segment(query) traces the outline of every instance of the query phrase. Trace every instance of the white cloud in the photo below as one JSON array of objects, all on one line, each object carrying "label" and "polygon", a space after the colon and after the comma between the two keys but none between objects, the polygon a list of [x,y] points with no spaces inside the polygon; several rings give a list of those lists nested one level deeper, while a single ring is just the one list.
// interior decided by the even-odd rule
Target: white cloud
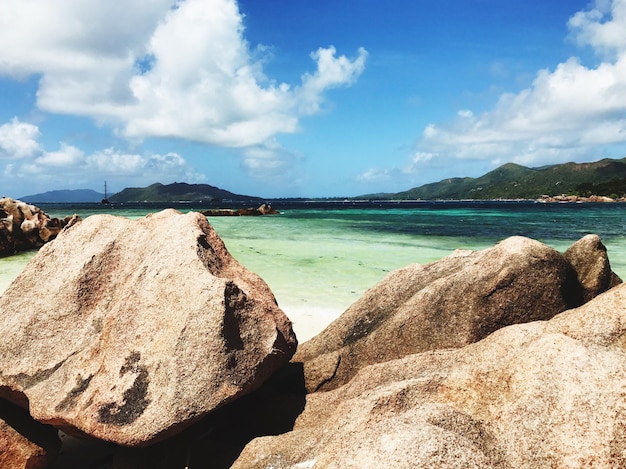
[{"label": "white cloud", "polygon": [[12,46],[3,48],[1,54],[0,71],[12,75],[39,73],[70,73],[74,71],[101,69],[116,62],[123,64],[128,60],[129,56],[140,52],[163,14],[171,4],[171,0],[134,0],[130,2],[102,2],[98,0],[3,0],[0,4],[0,44]]},{"label": "white cloud", "polygon": [[204,175],[198,174],[193,170],[182,156],[174,152],[163,154],[141,154],[125,152],[112,148],[108,148],[89,155],[85,159],[85,166],[89,172],[125,179],[131,179],[137,181],[144,181],[148,183],[163,179],[164,175],[170,180],[184,180],[190,182],[198,182],[206,180]]},{"label": "white cloud", "polygon": [[539,71],[530,87],[516,94],[503,94],[493,109],[477,116],[469,110],[459,110],[457,120],[445,125],[431,124],[426,127],[418,143],[418,152],[439,154],[441,158],[449,158],[490,161],[497,165],[509,160],[524,164],[545,164],[598,156],[598,151],[621,150],[626,143],[626,33],[626,0],[597,0],[589,10],[577,13],[569,21],[570,30],[580,44],[589,45],[604,61],[592,68],[582,64],[579,59],[573,57],[550,70]]},{"label": "white cloud", "polygon": [[383,181],[388,181],[392,179],[392,175],[396,171],[382,168],[370,168],[361,174],[356,177],[357,181],[364,183],[375,183]]},{"label": "white cloud", "polygon": [[141,154],[121,151],[113,148],[109,148],[87,155],[78,148],[62,143],[59,150],[54,152],[45,152],[40,156],[22,166],[20,170],[33,174],[46,174],[51,171],[57,171],[60,167],[66,174],[71,173],[79,174],[84,173],[101,176],[114,176],[124,178],[133,177],[145,179],[148,175],[150,180],[156,177],[162,177],[165,173],[168,178],[187,175],[190,169],[185,159],[177,153],[169,153],[164,155],[156,154]]},{"label": "white cloud", "polygon": [[324,92],[331,88],[351,85],[363,71],[368,54],[361,48],[356,59],[337,56],[334,47],[322,48],[311,54],[317,65],[316,73],[303,75],[301,84],[276,83],[265,77],[262,70],[263,58],[258,58],[259,47],[252,52],[245,38],[242,18],[235,0],[178,0],[172,9],[172,0],[133,0],[129,2],[103,2],[99,0],[3,0],[0,4],[0,73],[12,76],[41,74],[37,100],[38,106],[45,111],[89,116],[102,123],[118,127],[121,134],[130,138],[173,137],[230,147],[258,146],[278,134],[296,132],[301,117],[320,112]]},{"label": "white cloud", "polygon": [[591,9],[577,13],[569,20],[568,25],[579,44],[584,45],[589,45],[599,52],[612,54],[617,52],[619,54],[623,53],[626,49],[626,0],[596,0]]},{"label": "white cloud", "polygon": [[33,164],[38,167],[43,168],[50,168],[54,167],[61,168],[69,168],[79,166],[81,166],[84,160],[84,153],[79,149],[73,146],[61,142],[60,150],[53,152],[43,152],[43,154],[35,159]]},{"label": "white cloud", "polygon": [[133,181],[137,184],[143,183],[148,184],[163,179],[164,175],[169,180],[183,180],[191,182],[201,182],[206,179],[204,175],[196,173],[182,156],[176,153],[158,154],[143,154],[122,151],[112,148],[108,148],[88,154],[75,146],[61,142],[57,150],[48,152],[40,142],[41,134],[37,126],[14,118],[10,122],[0,126],[0,154],[8,154],[14,161],[4,168],[5,186],[13,185],[20,190],[28,190],[28,185],[43,181],[56,184],[60,187],[70,187],[82,184],[87,184],[93,187],[95,179],[98,185],[102,177],[115,177],[117,181]]},{"label": "white cloud", "polygon": [[0,4],[0,73],[10,76],[24,76],[41,73],[40,85],[37,95],[39,108],[53,112],[95,115],[108,115],[121,103],[130,101],[132,97],[127,83],[132,73],[135,58],[145,53],[145,45],[171,0],[134,0],[130,2],[102,2],[98,0],[3,0]]},{"label": "white cloud", "polygon": [[299,90],[298,95],[300,99],[300,106],[302,114],[313,114],[319,112],[322,101],[323,93],[326,89],[349,85],[353,84],[365,69],[365,64],[368,54],[364,48],[360,48],[358,57],[354,60],[350,60],[344,56],[335,58],[336,50],[333,46],[325,49],[321,48],[311,54],[311,58],[317,62],[317,70],[313,75],[305,74],[302,79],[302,86]]},{"label": "white cloud", "polygon": [[21,158],[30,157],[38,154],[41,150],[38,140],[40,136],[39,129],[34,125],[22,122],[18,118],[13,118],[10,122],[0,126],[0,157],[13,158]]},{"label": "white cloud", "polygon": [[438,155],[433,153],[427,152],[416,152],[413,156],[411,160],[412,165],[417,164],[429,161],[438,156]]}]

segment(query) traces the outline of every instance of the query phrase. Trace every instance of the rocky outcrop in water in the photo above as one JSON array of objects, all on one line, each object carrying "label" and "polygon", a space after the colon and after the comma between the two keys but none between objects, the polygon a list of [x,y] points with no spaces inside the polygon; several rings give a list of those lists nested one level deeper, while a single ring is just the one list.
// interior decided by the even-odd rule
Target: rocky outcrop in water
[{"label": "rocky outcrop in water", "polygon": [[553,196],[543,195],[536,201],[542,203],[605,203],[622,202],[626,201],[623,197],[621,198],[615,198],[604,196],[592,195],[588,197],[584,197],[575,195],[569,195],[564,194],[560,195],[555,195]]},{"label": "rocky outcrop in water", "polygon": [[272,293],[264,281],[234,260],[204,216],[195,212],[184,215],[171,209],[136,220],[107,215],[91,216],[67,229],[53,242],[43,247],[0,299],[0,397],[28,408],[33,418],[79,436],[84,435],[128,446],[145,446],[174,435],[212,411],[258,388],[275,370],[288,362],[297,347],[290,321],[278,307]]},{"label": "rocky outcrop in water", "polygon": [[256,216],[278,214],[279,212],[274,209],[268,204],[263,204],[256,208],[227,209],[210,209],[200,212],[206,216]]},{"label": "rocky outcrop in water", "polygon": [[22,251],[38,248],[56,237],[64,227],[79,220],[76,215],[62,219],[56,218],[50,218],[47,214],[37,207],[8,197],[1,197],[0,202],[0,256],[10,255]]},{"label": "rocky outcrop in water", "polygon": [[[477,252],[459,251],[437,262],[426,265],[411,265],[393,272],[377,285],[369,290],[340,317],[317,336],[301,345],[293,360],[304,363],[306,386],[309,391],[333,389],[347,382],[364,366],[382,362],[429,350],[461,347],[479,340],[507,325],[551,318],[558,313],[576,306],[607,289],[617,281],[610,268],[605,248],[598,239],[578,242],[565,256],[544,244],[527,238],[512,237],[489,249]],[[589,285],[588,289],[581,287],[580,280]],[[575,265],[568,261],[568,255]]]}]

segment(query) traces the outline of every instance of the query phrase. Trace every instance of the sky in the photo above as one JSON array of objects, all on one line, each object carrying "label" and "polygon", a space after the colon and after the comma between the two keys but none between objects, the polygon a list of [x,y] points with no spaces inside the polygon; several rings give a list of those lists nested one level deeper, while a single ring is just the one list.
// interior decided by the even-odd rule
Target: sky
[{"label": "sky", "polygon": [[97,0],[0,0],[0,194],[15,198],[52,190],[89,188],[102,192],[105,179],[110,193],[131,187],[177,182],[210,184],[236,193],[265,197],[344,197],[403,190],[452,177],[478,177],[509,161],[531,167],[562,163],[626,157],[626,0],[352,0],[128,0],[120,3]]}]

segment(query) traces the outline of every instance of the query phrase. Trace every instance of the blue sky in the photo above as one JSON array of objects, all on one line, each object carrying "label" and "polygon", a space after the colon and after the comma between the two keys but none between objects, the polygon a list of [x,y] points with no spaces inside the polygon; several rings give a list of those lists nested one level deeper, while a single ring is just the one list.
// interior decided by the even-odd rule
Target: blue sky
[{"label": "blue sky", "polygon": [[111,192],[158,182],[207,183],[238,193],[268,197],[350,196],[380,192],[396,192],[450,177],[479,176],[509,161],[530,166],[626,157],[626,0],[567,1],[459,0],[362,0],[358,2],[318,0],[130,0],[126,2],[104,2],[97,0],[0,0],[0,195],[16,197],[57,189],[102,189],[106,179]]}]

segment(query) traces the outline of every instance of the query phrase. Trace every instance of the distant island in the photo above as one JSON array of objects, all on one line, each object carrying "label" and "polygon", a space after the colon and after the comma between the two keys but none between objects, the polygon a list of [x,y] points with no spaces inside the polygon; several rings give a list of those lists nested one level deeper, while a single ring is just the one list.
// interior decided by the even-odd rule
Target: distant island
[{"label": "distant island", "polygon": [[110,203],[151,202],[203,202],[236,201],[262,202],[264,199],[254,196],[236,194],[220,188],[206,184],[196,184],[180,183],[176,182],[171,184],[165,185],[160,183],[156,183],[144,188],[127,188],[109,197]]},{"label": "distant island", "polygon": [[77,190],[56,190],[32,195],[28,195],[18,198],[23,202],[31,204],[42,203],[99,203],[105,195],[90,189],[79,189]]},{"label": "distant island", "polygon": [[391,200],[462,200],[531,199],[546,199],[546,196],[556,196],[565,195],[582,197],[599,196],[621,199],[626,196],[626,158],[621,159],[605,159],[590,163],[569,163],[530,168],[512,163],[508,163],[480,177],[449,178],[438,182],[424,185],[397,193],[369,194],[358,197],[364,199]]},{"label": "distant island", "polygon": [[[367,194],[355,197],[329,197],[321,199],[283,198],[279,200],[293,202],[313,200],[335,201],[342,200],[379,200],[383,201],[424,200],[479,200],[518,199],[550,201],[576,201],[587,199],[598,202],[602,199],[626,200],[626,159],[607,159],[589,163],[569,163],[530,168],[510,162],[478,178],[464,177],[449,178],[396,193],[385,193]],[[256,196],[236,194],[207,184],[176,183],[166,184],[156,183],[144,188],[128,188],[107,197],[110,203],[185,203],[246,202],[256,205],[269,200]],[[29,203],[99,203],[105,195],[92,190],[57,190],[44,193],[19,197],[23,201]]]},{"label": "distant island", "polygon": [[[115,194],[107,195],[108,202],[113,204],[151,202],[162,203],[171,203],[191,202],[195,203],[229,201],[260,203],[266,200],[259,197],[236,194],[220,188],[206,184],[177,183],[167,184],[156,183],[144,188],[126,188]],[[105,195],[92,190],[57,190],[48,192],[20,197],[19,199],[28,203],[100,203]]]}]

